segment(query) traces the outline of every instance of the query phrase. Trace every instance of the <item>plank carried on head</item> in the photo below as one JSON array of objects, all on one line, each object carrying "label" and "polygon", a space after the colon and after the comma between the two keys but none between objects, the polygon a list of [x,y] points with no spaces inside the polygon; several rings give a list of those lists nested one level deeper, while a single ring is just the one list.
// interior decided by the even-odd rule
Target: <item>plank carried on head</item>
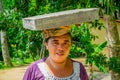
[{"label": "plank carried on head", "polygon": [[85,9],[80,9],[70,10],[57,12],[53,13],[47,14],[36,16],[25,18],[23,18],[23,27],[27,29],[34,30],[41,30],[45,29],[56,28],[62,26],[70,25],[73,24],[77,24],[83,22],[88,22],[93,21],[99,18],[99,14],[97,13],[99,13],[99,9],[97,8],[89,8]]}]

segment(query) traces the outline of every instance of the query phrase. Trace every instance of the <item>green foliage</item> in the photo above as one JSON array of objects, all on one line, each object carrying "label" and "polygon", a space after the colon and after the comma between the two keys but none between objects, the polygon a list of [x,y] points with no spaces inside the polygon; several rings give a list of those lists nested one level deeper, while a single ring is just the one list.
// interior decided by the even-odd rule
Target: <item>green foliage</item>
[{"label": "green foliage", "polygon": [[[91,38],[90,37],[89,29],[87,28],[86,24],[81,24],[81,26],[77,27],[74,25],[71,26],[71,33],[73,41],[73,44],[71,48],[71,53],[70,51],[71,54],[69,55],[76,57],[84,56],[86,52],[84,52],[90,50],[84,47],[86,47],[87,47],[87,44],[90,43]],[[83,45],[84,45],[84,46],[83,47]],[[91,48],[91,50],[92,50],[92,49]],[[86,46],[85,46],[85,45],[86,45]]]},{"label": "green foliage", "polygon": [[96,52],[91,55],[94,55],[101,52],[106,46],[107,45],[107,41],[104,42],[96,47],[94,51]]},{"label": "green foliage", "polygon": [[6,66],[3,61],[0,61],[0,69],[12,68],[10,67],[12,66]]},{"label": "green foliage", "polygon": [[[106,72],[106,66],[107,60],[106,62],[107,57],[106,56],[102,54],[102,50],[106,47],[107,43],[107,41],[104,42],[98,45],[92,43],[92,39],[95,39],[96,37],[93,38],[93,36],[90,32],[91,26],[89,28],[89,25],[88,25],[84,23],[85,24],[80,24],[82,25],[77,27],[74,25],[71,26],[71,32],[73,40],[73,44],[71,48],[71,52],[69,56],[75,58],[73,57],[77,57],[86,56],[86,63],[89,64],[87,63],[91,64],[96,65],[101,71]],[[96,26],[100,27],[98,25],[98,24]],[[93,26],[92,28],[94,28]],[[94,27],[96,28],[98,27]]]},{"label": "green foliage", "polygon": [[107,57],[101,53],[97,54],[93,56],[91,55],[87,55],[86,60],[87,58],[86,63],[89,64],[87,63],[92,64],[98,67],[100,71],[105,72],[106,72],[106,69],[107,65],[106,67],[107,62],[107,60],[106,62]]},{"label": "green foliage", "polygon": [[34,61],[33,60],[30,56],[29,58],[25,58],[24,60],[21,60],[21,58],[12,58],[12,63],[14,66],[18,66],[26,64],[29,64]]},{"label": "green foliage", "polygon": [[91,24],[90,28],[94,28],[100,30],[103,28],[105,28],[104,24],[101,22],[99,21],[101,20],[96,20],[93,22],[91,22]]},{"label": "green foliage", "polygon": [[112,70],[117,73],[120,74],[120,58],[118,57],[111,57],[108,62],[109,69]]},{"label": "green foliage", "polygon": [[107,45],[107,41],[104,42],[94,48],[94,53],[88,54],[87,57],[87,61],[86,59],[87,63],[88,63],[96,65],[101,71],[106,72],[106,68],[107,64],[106,66],[107,62],[107,57],[102,53],[101,52],[105,47]]},{"label": "green foliage", "polygon": [[[43,42],[43,38],[42,37],[41,31],[32,31],[32,34],[34,34],[34,35],[29,35],[29,50],[30,50],[30,53],[32,55],[33,60],[36,60],[39,59],[40,56],[41,47],[43,43],[42,43]],[[36,34],[36,35],[35,35]]]},{"label": "green foliage", "polygon": [[90,31],[86,24],[82,24],[80,25],[82,26],[78,27],[73,26],[71,30],[72,35],[73,37],[73,41],[75,42],[73,42],[77,47],[78,45],[81,49],[85,50],[86,53],[89,53],[94,52],[94,48],[92,44],[91,43],[92,40]]},{"label": "green foliage", "polygon": [[0,62],[0,69],[3,69],[5,67],[3,62],[1,60]]},{"label": "green foliage", "polygon": [[104,9],[106,14],[111,14],[115,12],[116,8],[114,4],[118,4],[119,3],[114,3],[114,0],[99,0],[99,2],[97,3],[99,3],[101,8]]},{"label": "green foliage", "polygon": [[19,21],[21,18],[20,19],[21,15],[13,10],[5,10],[1,13],[0,14],[0,29],[5,30],[8,28],[13,27],[19,26]]},{"label": "green foliage", "polygon": [[85,56],[85,51],[79,47],[77,46],[75,45],[77,44],[72,44],[70,51],[69,57],[72,58],[86,57]]},{"label": "green foliage", "polygon": [[96,65],[102,72],[106,72],[106,68],[107,58],[103,53],[100,52],[106,47],[107,43],[107,41],[104,42],[97,46],[94,46],[94,52],[90,53],[87,53],[86,62],[87,63]]},{"label": "green foliage", "polygon": [[[38,59],[38,56],[41,48],[42,42],[42,37],[41,32],[32,31],[26,30],[22,28],[22,18],[25,17],[43,14],[55,12],[65,10],[67,10],[79,8],[102,7],[101,8],[107,10],[104,12],[108,14],[112,11],[115,12],[116,10],[120,10],[120,2],[117,0],[116,0],[115,4],[114,2],[109,2],[112,0],[2,0],[3,6],[3,13],[0,13],[0,29],[3,29],[7,31],[7,36],[9,47],[10,55],[14,64],[21,64],[30,62],[30,61]],[[74,25],[71,26],[71,32],[73,39],[73,44],[71,48],[70,55],[68,56],[73,57],[77,57],[86,56],[87,60],[87,63],[93,64],[97,66],[101,71],[105,72],[106,62],[106,56],[101,53],[103,52],[101,52],[105,46],[106,46],[107,42],[104,42],[98,45],[92,43],[92,40],[94,40],[98,37],[96,35],[92,35],[90,29],[92,28],[96,28],[100,30],[105,26],[97,20],[94,23],[93,21],[90,27],[86,24],[81,24],[81,26],[77,27]],[[117,61],[115,57],[114,59],[110,59],[109,64],[111,70],[115,69],[113,68],[116,67],[120,67],[115,64],[119,64],[113,61]],[[112,65],[112,62],[116,63],[114,64],[115,66]],[[115,71],[119,70],[119,68],[118,68],[113,71]],[[3,64],[1,63],[0,63],[1,66]],[[116,5],[115,7],[112,5]]]},{"label": "green foliage", "polygon": [[41,48],[42,41],[42,37],[41,32],[37,31],[31,31],[25,30],[21,28],[16,28],[12,29],[14,28],[10,28],[7,30],[7,34],[9,46],[9,50],[10,52],[11,58],[18,58],[24,62],[25,60],[25,59],[30,57],[35,60],[39,58],[36,57],[38,57],[40,52],[39,52]]}]

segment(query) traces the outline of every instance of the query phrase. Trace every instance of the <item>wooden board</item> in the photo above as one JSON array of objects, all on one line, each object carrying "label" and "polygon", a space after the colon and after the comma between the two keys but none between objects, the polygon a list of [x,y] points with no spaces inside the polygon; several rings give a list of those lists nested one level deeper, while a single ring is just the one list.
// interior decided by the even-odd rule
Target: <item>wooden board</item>
[{"label": "wooden board", "polygon": [[93,21],[97,19],[99,19],[99,15],[98,12],[99,14],[99,9],[97,8],[89,8],[87,9],[80,9],[70,10],[58,12],[47,14],[35,16],[26,18],[23,18],[23,27],[27,29],[34,30],[41,30],[45,29],[56,28],[62,26],[74,24],[78,24],[84,22],[88,22]]}]

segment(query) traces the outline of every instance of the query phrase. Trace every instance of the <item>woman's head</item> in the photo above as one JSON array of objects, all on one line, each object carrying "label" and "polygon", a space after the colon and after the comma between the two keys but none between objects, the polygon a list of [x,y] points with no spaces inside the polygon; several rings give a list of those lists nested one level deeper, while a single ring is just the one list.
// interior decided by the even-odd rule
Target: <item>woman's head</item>
[{"label": "woman's head", "polygon": [[69,32],[65,33],[64,31],[65,34],[55,36],[53,35],[46,38],[45,39],[45,43],[47,50],[48,48],[49,53],[49,57],[55,61],[58,62],[64,62],[62,61],[66,60],[67,57],[69,53],[72,41],[71,36]]},{"label": "woman's head", "polygon": [[[47,38],[45,38],[45,43],[47,43],[49,39],[54,37],[55,36],[50,36]],[[68,34],[70,37],[72,41],[72,37],[69,31],[68,33],[65,34]]]},{"label": "woman's head", "polygon": [[70,50],[71,42],[72,42],[70,34],[66,33],[68,34],[66,34],[59,36],[52,37],[47,40],[47,42],[45,42],[45,44],[49,52],[49,57],[55,61],[58,62],[63,62],[65,59],[66,61],[66,59],[68,55]]}]

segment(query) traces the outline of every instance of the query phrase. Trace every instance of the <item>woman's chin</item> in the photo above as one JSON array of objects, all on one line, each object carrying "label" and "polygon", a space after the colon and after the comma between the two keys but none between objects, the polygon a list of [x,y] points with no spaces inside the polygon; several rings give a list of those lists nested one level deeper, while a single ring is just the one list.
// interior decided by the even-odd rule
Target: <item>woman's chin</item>
[{"label": "woman's chin", "polygon": [[66,61],[66,58],[57,58],[55,61],[55,62],[62,63]]}]

